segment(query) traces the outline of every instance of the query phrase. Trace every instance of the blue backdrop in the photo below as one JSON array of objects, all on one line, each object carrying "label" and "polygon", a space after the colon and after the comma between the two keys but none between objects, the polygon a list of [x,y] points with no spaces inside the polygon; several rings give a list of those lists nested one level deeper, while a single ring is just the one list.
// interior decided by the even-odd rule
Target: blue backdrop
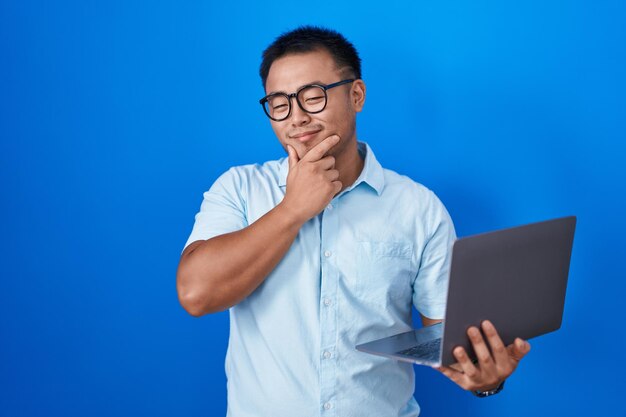
[{"label": "blue backdrop", "polygon": [[622,1],[462,1],[273,3],[132,1],[0,1],[0,154],[2,250],[0,254],[0,416],[224,416],[226,404],[224,361],[228,335],[227,312],[194,319],[179,306],[175,289],[176,265],[205,191],[228,166],[279,158],[284,154],[257,102],[263,93],[257,72],[262,49],[280,33],[303,23],[327,25],[344,33],[360,50],[368,93],[366,106],[358,121],[358,137],[370,143],[383,165],[410,176],[434,190],[448,207],[460,236],[574,213],[579,218],[563,325],[559,331],[531,341],[533,349],[499,397],[477,400],[431,369],[418,367],[416,396],[425,416],[625,415],[623,344],[624,251],[626,104],[626,4]]}]

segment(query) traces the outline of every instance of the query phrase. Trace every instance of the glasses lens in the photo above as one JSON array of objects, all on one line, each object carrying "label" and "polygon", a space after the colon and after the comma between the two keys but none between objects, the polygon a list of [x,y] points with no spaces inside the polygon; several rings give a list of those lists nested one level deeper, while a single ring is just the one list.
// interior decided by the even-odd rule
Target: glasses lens
[{"label": "glasses lens", "polygon": [[288,97],[285,95],[279,94],[275,94],[268,97],[266,102],[264,103],[265,109],[268,115],[273,118],[278,120],[286,118],[289,113],[289,109],[290,103]]},{"label": "glasses lens", "polygon": [[321,112],[324,108],[326,104],[326,94],[323,88],[312,86],[311,87],[307,87],[300,91],[298,95],[298,99],[300,103],[303,107],[305,111],[312,113]]}]

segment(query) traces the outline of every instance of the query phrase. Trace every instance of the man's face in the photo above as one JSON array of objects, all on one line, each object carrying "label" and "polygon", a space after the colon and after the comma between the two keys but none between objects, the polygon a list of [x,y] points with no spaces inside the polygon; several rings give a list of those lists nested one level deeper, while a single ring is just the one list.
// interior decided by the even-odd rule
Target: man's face
[{"label": "man's face", "polygon": [[[277,137],[285,149],[287,145],[291,145],[296,151],[300,160],[312,148],[327,137],[337,133],[340,137],[340,142],[327,154],[339,156],[349,142],[356,141],[355,130],[356,113],[361,111],[365,96],[365,86],[361,80],[327,90],[327,105],[321,113],[311,114],[303,111],[296,102],[295,98],[292,99],[290,116],[285,120],[278,122],[272,120],[271,125]],[[314,83],[325,85],[331,84],[350,77],[344,75],[336,65],[331,55],[325,50],[319,50],[311,52],[287,55],[278,59],[272,63],[266,82],[266,94],[281,92],[289,94],[296,92],[302,86]]]}]

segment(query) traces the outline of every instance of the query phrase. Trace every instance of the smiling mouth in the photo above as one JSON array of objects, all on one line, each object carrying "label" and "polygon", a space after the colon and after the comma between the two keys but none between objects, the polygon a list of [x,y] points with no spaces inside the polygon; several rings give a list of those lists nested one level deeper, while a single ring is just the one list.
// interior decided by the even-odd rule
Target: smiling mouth
[{"label": "smiling mouth", "polygon": [[301,142],[306,142],[311,139],[318,133],[322,130],[313,130],[315,131],[311,131],[299,133],[295,135],[290,136],[290,138],[295,139]]}]

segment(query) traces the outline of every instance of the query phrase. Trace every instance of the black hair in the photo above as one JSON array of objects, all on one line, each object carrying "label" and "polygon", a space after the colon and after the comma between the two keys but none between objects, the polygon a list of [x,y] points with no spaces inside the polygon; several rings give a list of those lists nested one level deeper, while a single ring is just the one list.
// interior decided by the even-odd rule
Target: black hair
[{"label": "black hair", "polygon": [[265,88],[267,78],[272,64],[275,60],[280,58],[289,54],[310,52],[323,49],[329,52],[333,58],[337,67],[340,68],[348,67],[356,79],[361,78],[361,60],[355,47],[341,34],[333,30],[320,27],[307,25],[303,26],[282,34],[273,41],[264,51],[262,55],[262,62],[260,68],[260,74],[263,86]]}]

